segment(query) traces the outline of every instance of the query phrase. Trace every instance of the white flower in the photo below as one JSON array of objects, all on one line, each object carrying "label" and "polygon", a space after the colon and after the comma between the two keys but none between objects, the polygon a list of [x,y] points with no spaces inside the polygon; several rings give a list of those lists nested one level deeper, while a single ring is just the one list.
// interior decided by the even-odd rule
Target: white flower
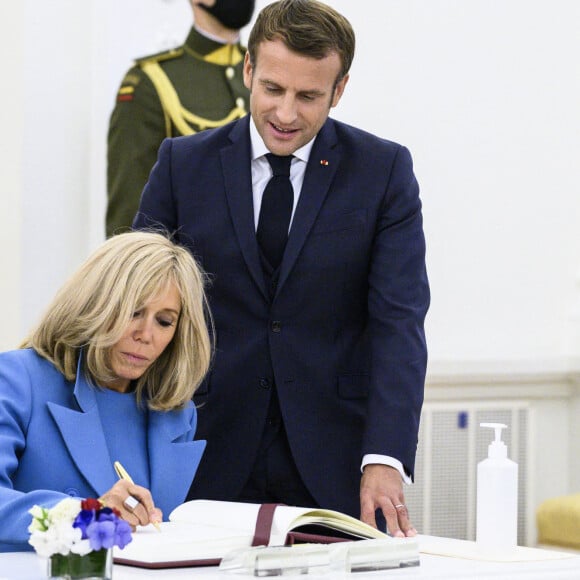
[{"label": "white flower", "polygon": [[33,518],[42,520],[46,518],[47,514],[47,510],[37,505],[34,505],[29,511],[29,512],[33,517]]},{"label": "white flower", "polygon": [[35,506],[28,512],[34,517],[28,529],[31,534],[29,542],[40,556],[47,557],[57,553],[64,555],[69,554],[74,543],[81,541],[82,533],[79,528],[73,528],[73,523],[81,508],[81,502],[75,499],[67,498],[58,503],[51,510]]},{"label": "white flower", "polygon": [[49,512],[49,516],[51,523],[61,524],[62,523],[72,524],[81,509],[81,501],[72,498],[68,498],[61,501],[52,508]]},{"label": "white flower", "polygon": [[81,540],[74,543],[71,547],[71,552],[79,555],[83,556],[87,554],[92,551],[89,539]]},{"label": "white flower", "polygon": [[48,527],[45,521],[38,519],[34,518],[28,528],[28,531],[32,533],[36,531],[46,531],[47,527]]},{"label": "white flower", "polygon": [[33,517],[30,525],[28,529],[29,532],[40,531],[45,531],[49,528],[48,514],[48,510],[36,505],[28,511]]},{"label": "white flower", "polygon": [[82,537],[82,533],[80,529],[71,527],[73,522],[69,523],[62,521],[57,524],[53,524],[47,532],[51,534],[54,551],[64,555],[70,554],[71,547],[75,542],[80,541]]},{"label": "white flower", "polygon": [[35,532],[30,536],[29,542],[34,548],[38,555],[42,557],[49,557],[54,554],[52,538],[50,536],[47,532]]}]

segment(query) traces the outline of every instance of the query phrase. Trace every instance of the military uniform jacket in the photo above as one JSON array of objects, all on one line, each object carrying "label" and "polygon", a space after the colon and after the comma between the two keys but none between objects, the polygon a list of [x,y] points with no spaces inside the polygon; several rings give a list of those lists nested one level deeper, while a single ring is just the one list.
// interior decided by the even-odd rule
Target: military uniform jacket
[{"label": "military uniform jacket", "polygon": [[140,59],[126,74],[117,95],[116,102],[110,121],[108,137],[107,170],[108,203],[106,221],[107,236],[130,228],[139,204],[140,196],[156,157],[160,143],[166,137],[196,133],[205,129],[223,125],[246,114],[249,94],[243,83],[243,58],[245,49],[238,45],[224,45],[207,38],[192,28],[184,45],[176,49]]}]

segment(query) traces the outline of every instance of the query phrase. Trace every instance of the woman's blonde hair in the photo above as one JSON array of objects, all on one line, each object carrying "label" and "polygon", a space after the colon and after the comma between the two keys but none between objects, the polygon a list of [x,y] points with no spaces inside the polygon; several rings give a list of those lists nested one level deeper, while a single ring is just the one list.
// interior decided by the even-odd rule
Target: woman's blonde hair
[{"label": "woman's blonde hair", "polygon": [[97,249],[59,291],[37,327],[21,346],[31,347],[51,362],[70,380],[75,380],[81,349],[83,370],[91,382],[97,384],[115,379],[110,359],[111,347],[121,339],[134,315],[148,300],[165,290],[169,284],[174,284],[181,296],[181,310],[173,339],[159,357],[135,383],[137,400],[146,400],[149,409],[166,410],[181,408],[193,395],[209,368],[212,352],[208,329],[211,319],[204,291],[205,276],[187,249],[177,245],[163,234],[139,231],[120,234],[109,239]]}]

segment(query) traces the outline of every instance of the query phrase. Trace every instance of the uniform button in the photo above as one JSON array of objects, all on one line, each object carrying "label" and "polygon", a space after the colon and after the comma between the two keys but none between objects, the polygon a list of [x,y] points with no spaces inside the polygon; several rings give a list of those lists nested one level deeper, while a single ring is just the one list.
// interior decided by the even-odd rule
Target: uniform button
[{"label": "uniform button", "polygon": [[236,105],[238,108],[245,109],[245,103],[243,98],[242,97],[238,97],[236,100]]},{"label": "uniform button", "polygon": [[66,488],[64,491],[65,493],[71,497],[78,497],[79,495],[78,489],[70,487],[72,488]]},{"label": "uniform button", "polygon": [[270,383],[268,379],[262,378],[259,381],[259,385],[261,388],[268,389],[270,388]]},{"label": "uniform button", "polygon": [[281,331],[281,322],[279,321],[272,321],[271,326],[271,330],[276,333],[280,333]]},{"label": "uniform button", "polygon": [[230,80],[234,78],[235,74],[235,71],[233,67],[227,67],[225,71],[226,78]]}]

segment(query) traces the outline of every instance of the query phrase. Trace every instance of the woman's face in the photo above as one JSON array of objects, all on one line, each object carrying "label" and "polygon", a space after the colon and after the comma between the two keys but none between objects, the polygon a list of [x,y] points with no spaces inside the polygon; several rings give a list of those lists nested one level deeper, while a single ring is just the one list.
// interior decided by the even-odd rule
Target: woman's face
[{"label": "woman's face", "polygon": [[181,301],[179,293],[174,284],[170,283],[164,290],[154,296],[133,314],[133,318],[120,340],[111,348],[111,366],[117,378],[102,386],[121,392],[126,392],[129,388],[131,381],[139,379],[163,352],[174,336],[181,308]]}]

